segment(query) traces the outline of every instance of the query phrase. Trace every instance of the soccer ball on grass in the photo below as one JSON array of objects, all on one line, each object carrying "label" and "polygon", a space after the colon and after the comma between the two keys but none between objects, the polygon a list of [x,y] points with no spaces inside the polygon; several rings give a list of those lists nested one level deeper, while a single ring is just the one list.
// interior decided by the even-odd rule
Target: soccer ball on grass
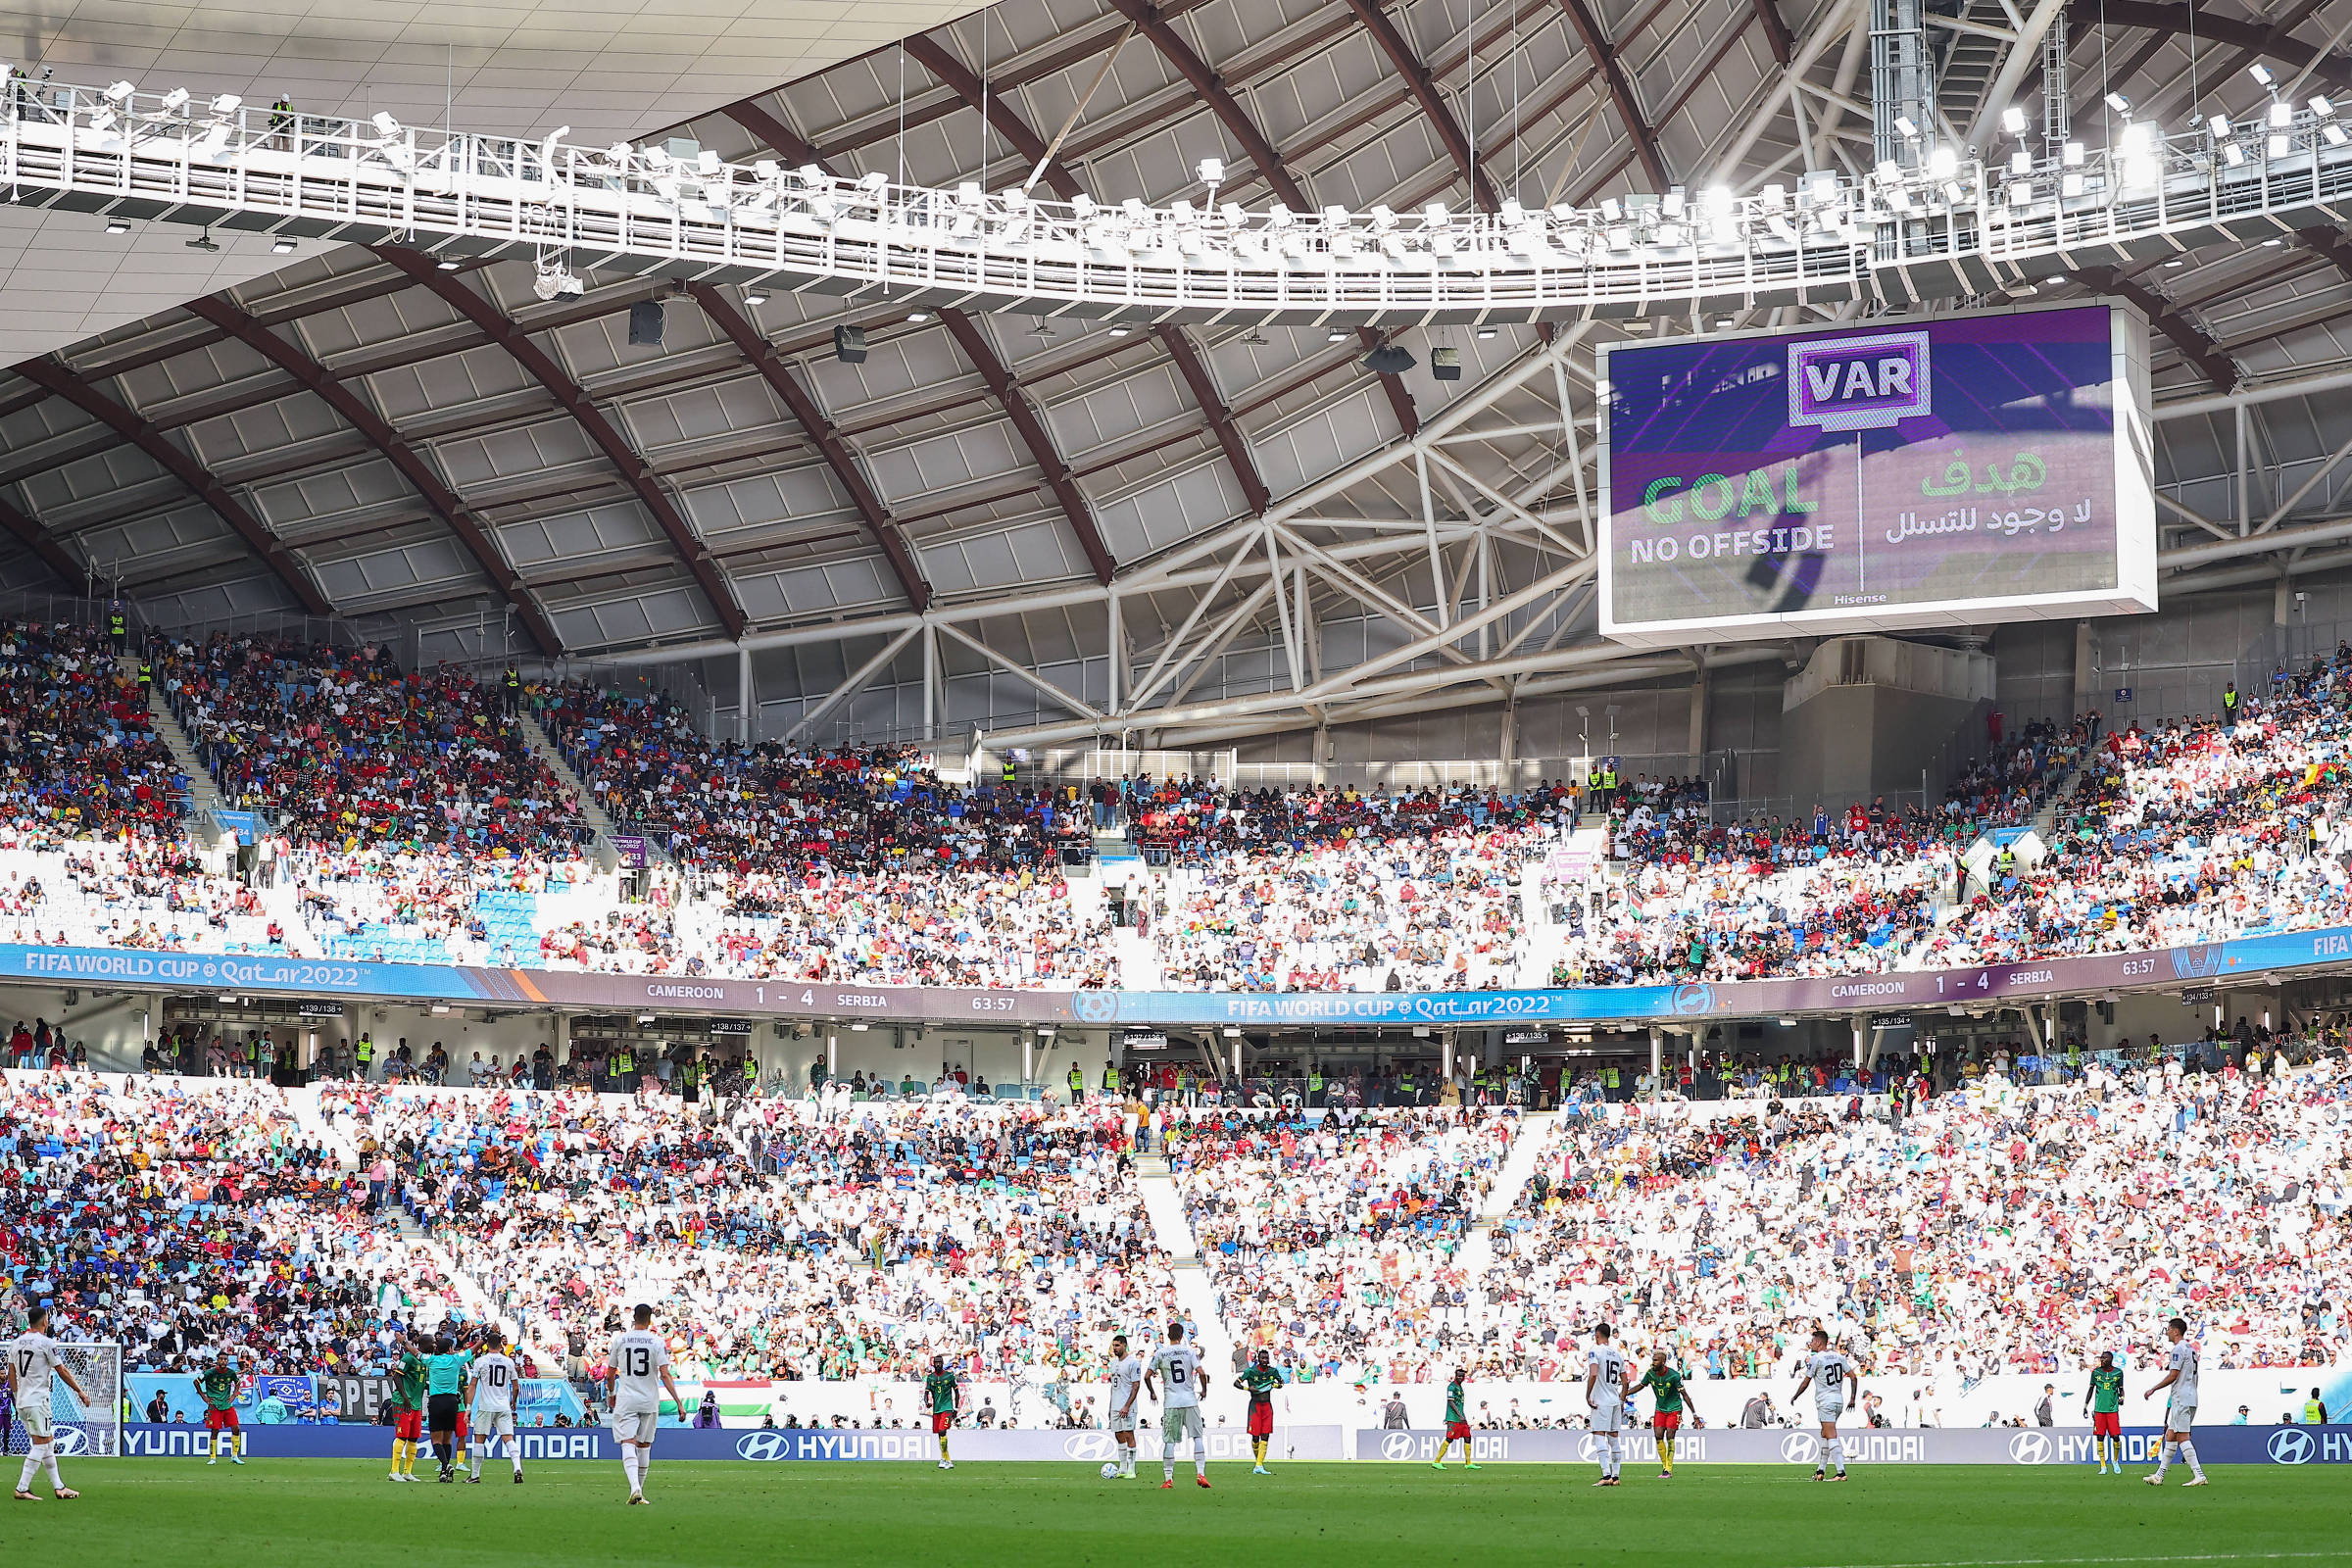
[{"label": "soccer ball on grass", "polygon": [[1100,1474],[1104,1480],[1116,1479],[1119,1474],[1119,1466],[1114,1462],[1106,1462],[1101,1466]]}]

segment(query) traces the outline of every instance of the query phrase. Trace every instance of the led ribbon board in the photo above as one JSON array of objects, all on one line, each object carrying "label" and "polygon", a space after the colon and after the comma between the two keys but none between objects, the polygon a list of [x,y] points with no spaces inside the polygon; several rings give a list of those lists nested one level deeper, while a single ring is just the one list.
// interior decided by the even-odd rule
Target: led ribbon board
[{"label": "led ribbon board", "polygon": [[2144,323],[2129,307],[2104,302],[1876,323],[1834,331],[1751,334],[1608,346],[1601,359],[1601,633],[1630,645],[1654,646],[2146,612],[2156,609],[2154,515]]}]

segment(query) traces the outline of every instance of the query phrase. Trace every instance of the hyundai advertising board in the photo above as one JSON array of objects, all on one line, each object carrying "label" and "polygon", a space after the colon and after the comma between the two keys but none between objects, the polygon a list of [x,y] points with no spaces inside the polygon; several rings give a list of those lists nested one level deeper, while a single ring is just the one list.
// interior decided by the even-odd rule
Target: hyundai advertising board
[{"label": "hyundai advertising board", "polygon": [[2157,608],[2145,322],[2127,306],[2103,302],[1916,319],[1901,317],[1841,328],[1609,345],[1601,356],[1602,635],[1638,647],[2147,612]]}]

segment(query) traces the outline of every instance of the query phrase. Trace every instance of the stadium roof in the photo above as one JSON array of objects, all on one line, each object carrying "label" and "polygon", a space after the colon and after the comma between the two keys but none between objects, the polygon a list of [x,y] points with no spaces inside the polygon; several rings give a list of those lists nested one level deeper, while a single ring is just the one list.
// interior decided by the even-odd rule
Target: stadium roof
[{"label": "stadium roof", "polygon": [[[709,283],[589,273],[579,298],[537,300],[528,262],[437,264],[388,244],[188,280],[215,293],[119,324],[0,375],[0,515],[17,545],[0,573],[25,587],[94,574],[190,619],[288,608],[416,632],[426,654],[491,648],[645,660],[760,650],[763,698],[807,718],[909,727],[954,717],[942,676],[989,671],[996,727],[1037,741],[1122,730],[1189,740],[1640,679],[1686,678],[1697,662],[1778,657],[1774,649],[1635,655],[1595,645],[1588,568],[1592,348],[1609,338],[1866,316],[1869,302],[1473,329],[1090,323]],[[1867,5],[1851,0],[1520,0],[1515,5],[1360,0],[1010,0],[762,91],[697,105],[671,130],[718,153],[950,188],[965,180],[1160,204],[1202,197],[1200,159],[1224,161],[1222,198],[1256,208],[1536,206],[1871,167]],[[2311,226],[2041,278],[2037,298],[2121,296],[2151,318],[2158,399],[2187,409],[2162,425],[2157,458],[2171,593],[2341,565],[2352,539],[2332,460],[2352,449],[2342,399],[2277,391],[2346,369],[2352,236]],[[2290,97],[2352,88],[2352,0],[2277,11],[2107,0],[2103,7],[1957,0],[1929,19],[1942,75],[1936,111],[1956,136],[1988,147],[2002,107],[2039,102],[2043,28],[2069,24],[2076,132],[2106,137],[2109,92],[2163,125],[2260,113],[2271,93],[2246,69],[2267,62]],[[586,66],[579,96],[527,97],[498,128],[528,135],[561,119],[585,140],[601,100]],[[664,298],[661,347],[628,343],[629,307]],[[142,223],[109,241],[179,251],[185,231]],[[1380,375],[1360,361],[1391,338],[1418,368]],[[831,331],[866,328],[865,363],[836,362]],[[647,82],[647,106],[679,104],[676,74]],[[502,90],[486,63],[472,82],[485,120]],[[1462,379],[1431,379],[1436,348],[1458,350]]]}]

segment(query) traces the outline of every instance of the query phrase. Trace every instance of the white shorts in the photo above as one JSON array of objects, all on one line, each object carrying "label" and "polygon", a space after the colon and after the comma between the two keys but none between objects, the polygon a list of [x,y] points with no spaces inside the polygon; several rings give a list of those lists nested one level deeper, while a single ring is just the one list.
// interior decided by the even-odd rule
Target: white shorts
[{"label": "white shorts", "polygon": [[1138,1429],[1139,1421],[1135,1411],[1131,1409],[1123,1414],[1114,1410],[1106,1416],[1105,1425],[1106,1429],[1117,1435],[1124,1435],[1131,1440]]},{"label": "white shorts", "polygon": [[53,1408],[47,1401],[18,1405],[16,1411],[17,1419],[22,1423],[29,1441],[33,1443],[46,1443],[54,1438]]},{"label": "white shorts", "polygon": [[2169,1432],[2183,1432],[2192,1430],[2196,1408],[2194,1403],[2173,1403],[2168,1406],[2165,1428]]},{"label": "white shorts", "polygon": [[514,1437],[514,1421],[512,1409],[477,1409],[469,1413],[469,1430],[475,1437],[488,1436]]},{"label": "white shorts", "polygon": [[1817,1401],[1816,1412],[1818,1424],[1826,1426],[1835,1426],[1844,1413],[1845,1407],[1841,1401]]},{"label": "white shorts", "polygon": [[1591,1407],[1590,1431],[1608,1433],[1622,1432],[1624,1428],[1622,1403],[1611,1399],[1604,1404]]},{"label": "white shorts", "polygon": [[1171,1444],[1188,1439],[1199,1443],[1202,1434],[1201,1412],[1198,1405],[1169,1406],[1163,1410],[1161,1423],[1163,1442]]},{"label": "white shorts", "polygon": [[654,1442],[659,1424],[659,1412],[655,1409],[640,1407],[613,1410],[611,1420],[612,1429],[616,1442],[650,1445]]}]

